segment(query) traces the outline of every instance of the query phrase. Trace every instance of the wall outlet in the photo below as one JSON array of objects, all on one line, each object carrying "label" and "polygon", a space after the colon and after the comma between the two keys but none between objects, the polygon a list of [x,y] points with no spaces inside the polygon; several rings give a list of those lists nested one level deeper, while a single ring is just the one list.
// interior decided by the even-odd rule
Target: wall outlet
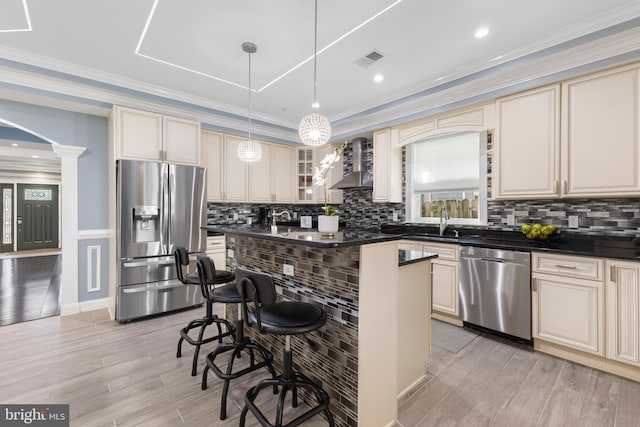
[{"label": "wall outlet", "polygon": [[294,219],[292,220],[296,220],[298,217],[298,213],[294,211],[293,214],[292,218]]},{"label": "wall outlet", "polygon": [[568,219],[568,227],[571,228],[575,229],[579,228],[579,221],[578,216],[569,216]]},{"label": "wall outlet", "polygon": [[234,258],[234,250],[230,249],[228,249],[227,252],[227,257],[230,258]]},{"label": "wall outlet", "polygon": [[511,214],[509,215],[507,215],[507,225],[515,225],[515,215]]},{"label": "wall outlet", "polygon": [[247,225],[251,225],[252,223],[252,219],[253,218],[249,217],[247,219]]},{"label": "wall outlet", "polygon": [[283,264],[283,274],[291,276],[295,275],[294,274],[294,266],[289,264]]},{"label": "wall outlet", "polygon": [[234,212],[233,217],[234,220],[238,220],[239,216],[237,212]]},{"label": "wall outlet", "polygon": [[398,221],[398,213],[395,211],[393,211],[392,215],[392,219],[394,222]]}]

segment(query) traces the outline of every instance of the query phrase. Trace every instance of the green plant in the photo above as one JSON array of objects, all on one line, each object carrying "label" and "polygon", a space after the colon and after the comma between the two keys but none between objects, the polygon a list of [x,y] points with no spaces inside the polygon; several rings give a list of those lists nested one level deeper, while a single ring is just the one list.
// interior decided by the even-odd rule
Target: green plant
[{"label": "green plant", "polygon": [[340,158],[340,156],[346,147],[347,141],[339,147],[335,149],[333,153],[327,154],[322,160],[320,166],[315,168],[313,179],[316,186],[323,186],[324,192],[324,197],[325,205],[322,209],[324,210],[324,214],[328,216],[333,216],[338,214],[340,212],[333,206],[328,204],[326,181],[326,177],[328,173],[333,167],[333,166]]}]

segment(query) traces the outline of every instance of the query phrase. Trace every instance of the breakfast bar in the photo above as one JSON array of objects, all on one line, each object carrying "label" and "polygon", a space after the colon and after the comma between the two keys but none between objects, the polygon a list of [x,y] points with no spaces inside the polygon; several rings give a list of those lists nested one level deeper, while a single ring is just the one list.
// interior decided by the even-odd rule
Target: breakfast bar
[{"label": "breakfast bar", "polygon": [[[279,226],[278,230],[257,226],[233,225],[215,225],[206,229],[226,233],[227,269],[240,267],[272,274],[280,298],[309,302],[321,305],[328,315],[327,325],[306,337],[314,343],[314,350],[302,336],[291,341],[298,368],[320,385],[331,396],[330,408],[338,426],[388,426],[396,420],[398,401],[423,381],[426,375],[426,361],[430,348],[430,321],[431,293],[430,260],[438,255],[397,250],[399,236],[359,230],[346,230],[327,235],[305,229]],[[278,355],[282,350],[284,341],[277,337],[254,334],[251,328],[247,328],[247,334]],[[229,307],[228,317],[235,317],[235,307]]]}]

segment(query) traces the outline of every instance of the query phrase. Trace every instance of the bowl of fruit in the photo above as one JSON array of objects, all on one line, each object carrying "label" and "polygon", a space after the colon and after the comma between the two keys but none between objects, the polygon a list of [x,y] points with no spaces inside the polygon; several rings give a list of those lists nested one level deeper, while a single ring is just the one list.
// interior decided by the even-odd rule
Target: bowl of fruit
[{"label": "bowl of fruit", "polygon": [[532,225],[526,224],[521,225],[521,231],[527,239],[532,240],[547,240],[553,236],[557,233],[557,227],[553,225],[542,225],[538,223]]}]

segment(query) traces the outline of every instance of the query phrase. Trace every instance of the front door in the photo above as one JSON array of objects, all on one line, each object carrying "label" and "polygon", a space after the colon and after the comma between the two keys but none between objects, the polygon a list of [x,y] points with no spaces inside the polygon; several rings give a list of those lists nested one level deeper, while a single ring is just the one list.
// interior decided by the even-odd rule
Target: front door
[{"label": "front door", "polygon": [[59,243],[58,228],[58,185],[17,184],[17,215],[16,219],[17,231],[17,251],[24,250],[50,248],[57,248]]},{"label": "front door", "polygon": [[2,213],[2,237],[0,243],[0,252],[12,252],[14,249],[14,220],[13,216],[14,212],[14,184],[0,184],[0,210]]}]

